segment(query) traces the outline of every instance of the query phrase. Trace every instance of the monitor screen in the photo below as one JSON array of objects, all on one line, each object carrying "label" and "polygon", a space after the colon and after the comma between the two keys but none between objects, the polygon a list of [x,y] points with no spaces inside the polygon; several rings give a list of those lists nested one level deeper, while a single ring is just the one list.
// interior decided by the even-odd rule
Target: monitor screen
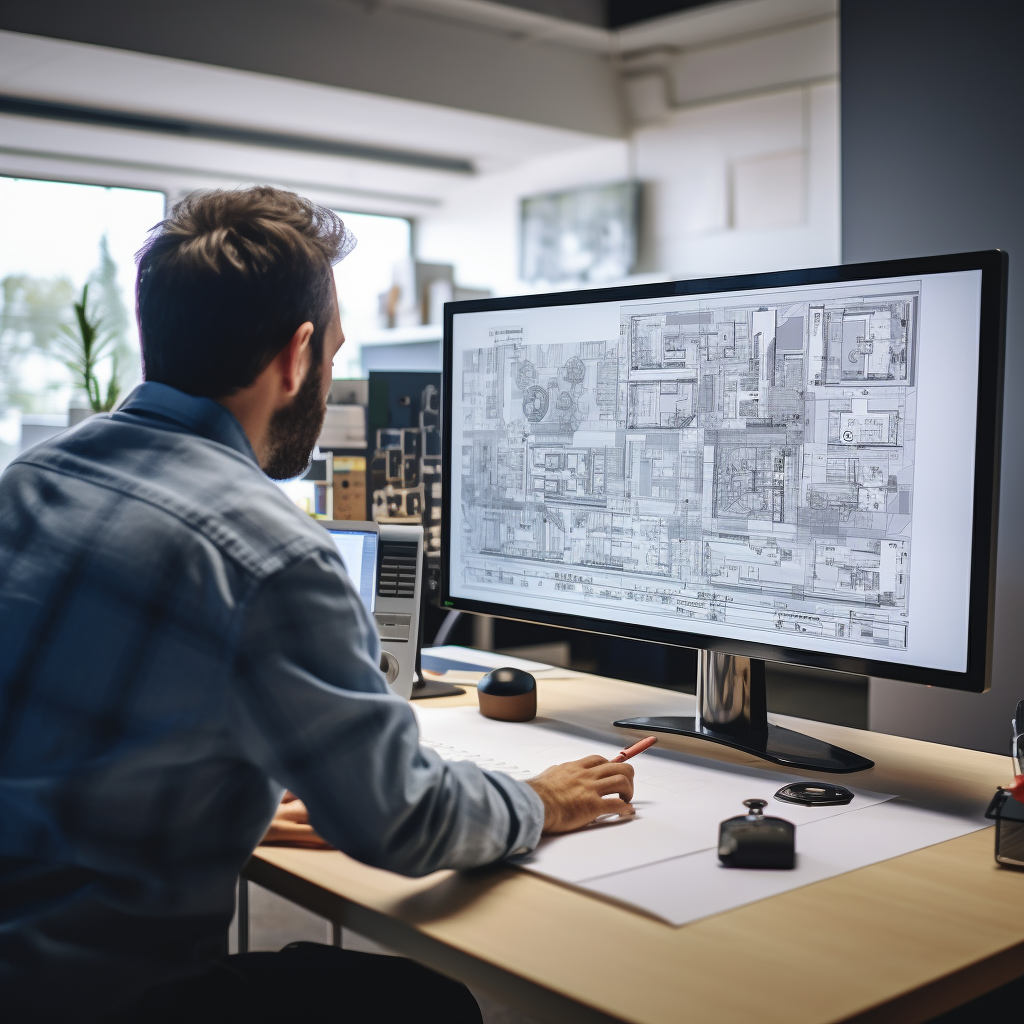
[{"label": "monitor screen", "polygon": [[453,307],[447,343],[452,491],[446,587],[453,603],[482,602],[551,622],[623,624],[622,636],[641,628],[725,639],[787,650],[786,660],[799,660],[799,651],[957,673],[967,671],[979,388],[982,269],[682,293],[642,298],[639,288],[616,290],[622,298],[589,302],[586,293],[505,300],[505,308]]},{"label": "monitor screen", "polygon": [[329,532],[341,557],[349,576],[357,587],[362,601],[369,612],[373,612],[374,602],[378,537],[377,533],[372,531],[340,530],[330,528]]}]

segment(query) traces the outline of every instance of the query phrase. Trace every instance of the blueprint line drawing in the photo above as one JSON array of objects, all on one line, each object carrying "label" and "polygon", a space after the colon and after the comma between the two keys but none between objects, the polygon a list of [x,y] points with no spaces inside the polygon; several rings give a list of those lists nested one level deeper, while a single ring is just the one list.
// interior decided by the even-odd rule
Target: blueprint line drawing
[{"label": "blueprint line drawing", "polygon": [[620,305],[617,336],[538,343],[512,311],[505,331],[482,330],[457,355],[453,398],[461,465],[452,466],[460,497],[458,578],[467,596],[528,607],[534,598],[560,598],[568,614],[623,619],[640,610],[666,628],[702,632],[702,623],[742,629],[785,647],[788,635],[897,649],[908,648],[920,283],[911,281],[881,286],[836,285],[710,298],[676,298]]}]

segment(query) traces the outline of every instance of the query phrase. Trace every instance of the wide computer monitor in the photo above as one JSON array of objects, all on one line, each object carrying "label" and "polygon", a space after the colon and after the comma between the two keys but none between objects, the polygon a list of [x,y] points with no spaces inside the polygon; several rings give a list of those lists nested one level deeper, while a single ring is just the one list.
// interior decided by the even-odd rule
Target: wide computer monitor
[{"label": "wide computer monitor", "polygon": [[446,460],[442,600],[446,607],[699,649],[698,713],[695,720],[634,719],[628,725],[707,736],[784,763],[835,771],[858,770],[871,762],[767,723],[762,676],[765,660],[978,691],[990,683],[1007,257],[999,251],[767,274],[450,303],[445,308],[443,427]]}]

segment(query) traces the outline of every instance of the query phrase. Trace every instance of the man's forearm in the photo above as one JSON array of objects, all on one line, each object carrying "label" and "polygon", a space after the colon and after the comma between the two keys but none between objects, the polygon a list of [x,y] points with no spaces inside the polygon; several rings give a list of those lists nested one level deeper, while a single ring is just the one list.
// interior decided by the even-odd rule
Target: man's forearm
[{"label": "man's forearm", "polygon": [[379,655],[373,623],[340,567],[318,556],[305,559],[270,579],[251,603],[239,643],[240,656],[228,713],[232,728],[246,755],[268,775],[304,799],[317,832],[339,849],[369,864],[412,875],[421,875],[443,867],[462,868],[486,864],[537,842],[543,825],[543,805],[529,787],[503,776],[487,774],[469,762],[446,762],[419,744],[418,727],[410,706],[389,691],[375,662]]}]

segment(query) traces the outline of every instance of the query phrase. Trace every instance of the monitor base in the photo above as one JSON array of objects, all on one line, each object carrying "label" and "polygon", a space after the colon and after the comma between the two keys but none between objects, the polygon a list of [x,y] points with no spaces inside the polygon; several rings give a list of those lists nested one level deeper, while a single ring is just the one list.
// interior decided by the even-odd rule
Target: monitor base
[{"label": "monitor base", "polygon": [[849,773],[873,768],[874,762],[853,752],[807,735],[767,723],[767,734],[764,738],[732,735],[701,726],[694,717],[638,717],[614,721],[614,726],[654,732],[661,732],[700,738],[741,750],[785,767],[832,773]]},{"label": "monitor base", "polygon": [[410,699],[414,700],[463,695],[467,691],[463,688],[436,680],[426,680],[422,676],[413,685]]},{"label": "monitor base", "polygon": [[789,768],[832,773],[847,773],[873,768],[873,762],[852,752],[798,732],[770,724],[767,717],[766,681],[765,662],[704,649],[698,649],[696,717],[642,717],[615,721],[616,726],[697,737],[726,745]]}]

